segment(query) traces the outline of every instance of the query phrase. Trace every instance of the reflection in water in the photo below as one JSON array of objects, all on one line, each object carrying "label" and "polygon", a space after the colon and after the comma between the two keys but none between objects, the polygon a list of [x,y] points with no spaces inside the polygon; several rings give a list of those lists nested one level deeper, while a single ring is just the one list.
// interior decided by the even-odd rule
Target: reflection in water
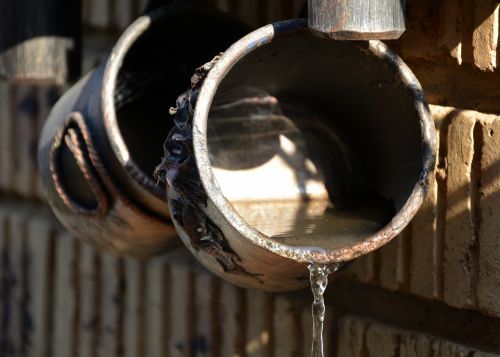
[{"label": "reflection in water", "polygon": [[324,175],[317,163],[313,161],[308,149],[308,142],[293,120],[283,114],[276,98],[251,88],[243,92],[250,97],[234,99],[230,102],[212,107],[209,120],[208,131],[209,154],[216,178],[225,196],[231,201],[278,199],[317,198],[327,199],[328,195]]},{"label": "reflection in water", "polygon": [[238,88],[218,98],[210,112],[208,130],[209,153],[215,177],[224,195],[247,223],[266,235],[293,246],[317,246],[329,249],[338,249],[360,241],[368,235],[382,228],[391,219],[394,207],[375,193],[365,189],[365,178],[358,166],[355,152],[342,139],[342,135],[336,133],[330,119],[307,110],[308,106],[296,102],[284,104],[264,91],[253,88]]},{"label": "reflection in water", "polygon": [[287,200],[288,201],[246,201],[232,202],[233,206],[244,220],[262,233],[283,243],[294,246],[317,246],[329,249],[338,249],[361,241],[368,235],[381,229],[391,217],[393,212],[383,200],[368,200],[358,203],[355,208],[345,209],[335,209],[328,200],[315,200],[307,202]]}]

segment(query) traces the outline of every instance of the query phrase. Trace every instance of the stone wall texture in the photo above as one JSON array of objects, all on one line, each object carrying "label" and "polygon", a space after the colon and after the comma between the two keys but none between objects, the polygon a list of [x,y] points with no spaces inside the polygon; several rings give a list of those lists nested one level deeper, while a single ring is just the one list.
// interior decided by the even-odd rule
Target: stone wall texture
[{"label": "stone wall texture", "polygon": [[[424,87],[439,134],[439,158],[427,201],[409,227],[386,247],[358,260],[333,284],[327,295],[326,352],[327,356],[500,356],[500,117],[500,74],[497,65],[499,30],[499,3],[492,0],[407,0],[408,30],[400,40],[387,43],[405,59]],[[77,356],[81,357],[146,356],[308,356],[311,337],[310,293],[306,291],[289,294],[268,294],[236,288],[216,278],[198,265],[181,246],[164,255],[145,261],[118,258],[101,253],[71,237],[57,221],[48,208],[37,174],[35,155],[40,130],[51,107],[65,88],[22,85],[0,82],[0,356]],[[104,59],[120,33],[146,6],[146,0],[84,0],[84,73]],[[304,2],[297,0],[209,0],[211,5],[232,13],[254,27],[273,21],[297,16]]]}]

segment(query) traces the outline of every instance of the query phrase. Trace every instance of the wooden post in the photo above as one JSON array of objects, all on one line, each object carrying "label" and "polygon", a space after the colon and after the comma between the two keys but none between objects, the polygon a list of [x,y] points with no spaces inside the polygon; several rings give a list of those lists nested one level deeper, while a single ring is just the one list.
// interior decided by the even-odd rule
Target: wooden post
[{"label": "wooden post", "polygon": [[399,38],[405,30],[405,0],[308,0],[309,26],[318,31],[329,34],[333,38],[341,40],[368,40],[375,39],[382,40]]},{"label": "wooden post", "polygon": [[80,74],[81,34],[81,0],[0,0],[0,77],[17,82],[53,83],[61,84],[77,78]]}]

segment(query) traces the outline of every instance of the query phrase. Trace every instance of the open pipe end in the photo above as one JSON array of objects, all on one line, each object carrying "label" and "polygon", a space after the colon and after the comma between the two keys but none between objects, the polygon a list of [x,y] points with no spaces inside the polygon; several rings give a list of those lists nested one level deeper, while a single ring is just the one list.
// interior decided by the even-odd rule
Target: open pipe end
[{"label": "open pipe end", "polygon": [[[380,42],[362,43],[335,42],[302,28],[287,33],[279,26],[279,35],[274,37],[273,27],[265,27],[244,38],[228,50],[215,65],[201,89],[194,118],[194,139],[195,153],[202,182],[209,195],[227,219],[235,225],[246,238],[281,255],[303,262],[314,260],[325,262],[349,260],[380,247],[400,232],[413,216],[425,195],[427,180],[434,162],[434,144],[432,136],[427,136],[433,125],[419,83],[402,61]],[[353,230],[345,226],[353,218],[353,224],[366,226],[352,236],[334,240],[337,229]],[[311,223],[319,232],[310,232]],[[245,115],[229,113],[236,109]],[[254,43],[263,44],[253,50]],[[285,227],[283,233],[276,227]]]},{"label": "open pipe end", "polygon": [[336,41],[310,30],[302,19],[265,26],[244,37],[206,67],[206,72],[190,92],[180,97],[175,118],[179,131],[172,131],[166,146],[167,155],[179,159],[169,162],[166,176],[170,183],[170,207],[180,236],[200,260],[217,274],[240,285],[282,290],[302,284],[296,280],[306,273],[304,266],[309,263],[331,264],[348,261],[381,247],[401,232],[418,210],[424,199],[435,158],[434,126],[419,83],[405,64],[380,41],[350,42]]}]

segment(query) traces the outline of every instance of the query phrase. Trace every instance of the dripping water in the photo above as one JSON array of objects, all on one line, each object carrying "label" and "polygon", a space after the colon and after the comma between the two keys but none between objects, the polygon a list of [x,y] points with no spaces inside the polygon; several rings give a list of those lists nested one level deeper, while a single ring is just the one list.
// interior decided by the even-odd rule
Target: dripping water
[{"label": "dripping water", "polygon": [[[316,110],[309,102],[283,97],[279,98],[258,87],[233,87],[229,86],[218,93],[210,110],[207,137],[210,161],[217,182],[224,196],[247,224],[277,242],[294,247],[320,247],[326,250],[335,251],[354,246],[379,230],[390,221],[395,212],[392,202],[380,195],[366,173],[364,161],[353,145],[356,141],[337,128],[330,115]],[[314,297],[312,308],[313,322],[313,334],[312,357],[323,356],[323,325],[325,317],[325,307],[323,295],[328,285],[328,276],[338,270],[340,265],[326,265],[311,261],[309,266],[311,287]]]},{"label": "dripping water", "polygon": [[324,357],[323,344],[323,329],[326,309],[324,299],[324,293],[327,287],[329,275],[338,269],[338,265],[323,265],[312,263],[308,266],[310,273],[310,279],[311,287],[314,298],[312,306],[313,329],[313,333],[311,353],[312,357]]}]

